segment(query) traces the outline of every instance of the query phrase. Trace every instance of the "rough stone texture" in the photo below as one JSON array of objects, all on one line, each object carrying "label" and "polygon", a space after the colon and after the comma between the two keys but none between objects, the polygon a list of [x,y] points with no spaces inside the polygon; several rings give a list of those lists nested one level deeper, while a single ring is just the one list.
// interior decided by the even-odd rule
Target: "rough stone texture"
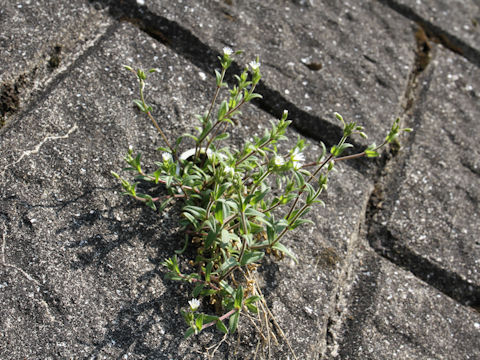
[{"label": "rough stone texture", "polygon": [[[479,358],[479,307],[478,260],[478,154],[475,141],[478,130],[478,60],[468,52],[453,53],[458,38],[471,47],[478,39],[454,28],[464,22],[456,3],[436,2],[437,9],[450,6],[445,19],[438,14],[429,19],[418,1],[364,1],[353,4],[334,0],[252,1],[146,1],[145,7],[132,0],[61,3],[0,1],[1,85],[2,110],[10,119],[0,132],[0,359],[110,358],[133,359],[207,359],[207,347],[222,342],[222,336],[212,330],[183,341],[184,324],[179,312],[191,296],[190,287],[163,280],[165,272],[160,263],[182,245],[174,207],[161,216],[120,195],[121,189],[109,173],[123,168],[122,158],[128,145],[143,153],[146,165],[158,158],[155,148],[163,144],[151,125],[130,102],[137,93],[135,79],[121,68],[121,63],[161,69],[149,82],[147,95],[163,128],[171,138],[195,127],[194,114],[203,112],[213,90],[213,69],[219,67],[216,57],[225,45],[246,50],[240,66],[259,53],[264,80],[259,88],[265,99],[246,109],[230,140],[234,145],[258,133],[287,106],[302,133],[333,144],[340,128],[332,122],[334,110],[363,123],[378,142],[394,115],[416,130],[402,141],[403,149],[394,148],[370,168],[366,162],[339,163],[325,197],[326,209],[318,208],[310,215],[316,226],[300,229],[285,240],[302,262],[264,260],[258,275],[267,303],[282,327],[299,359],[358,359],[409,358],[469,359]],[[216,350],[214,359],[292,359],[283,340],[268,353],[248,320]],[[4,98],[12,99],[11,94],[24,104],[23,111],[4,110]],[[472,18],[476,17],[472,2],[463,2]],[[311,160],[319,148],[315,145],[306,154]],[[437,37],[449,50],[431,43]],[[413,37],[416,27],[410,19],[424,27]],[[61,54],[50,53],[60,42]],[[15,88],[28,75],[21,92]]]},{"label": "rough stone texture", "polygon": [[0,5],[0,69],[0,119],[18,110],[22,105],[20,99],[25,103],[33,90],[41,91],[55,79],[55,75],[59,74],[84,52],[106,29],[113,21],[83,1],[68,2],[34,1],[30,0],[22,1],[15,1],[1,0]]},{"label": "rough stone texture", "polygon": [[476,359],[480,357],[480,314],[455,302],[450,298],[419,280],[410,273],[396,267],[384,259],[367,251],[361,258],[361,263],[351,296],[352,307],[348,315],[342,341],[339,347],[339,359]]},{"label": "rough stone texture", "polygon": [[[316,2],[300,1],[206,1],[188,0],[173,4],[160,1],[148,1],[140,14],[147,14],[144,27],[153,35],[178,47],[182,40],[187,44],[181,51],[189,52],[201,43],[221,54],[224,46],[247,51],[239,62],[241,68],[259,54],[265,86],[263,107],[280,114],[287,107],[295,121],[296,126],[309,136],[331,143],[338,137],[338,123],[333,114],[336,110],[348,119],[355,120],[367,127],[372,135],[381,136],[401,110],[400,104],[407,86],[410,71],[414,64],[415,46],[412,23],[376,1],[363,1],[359,3],[350,3],[331,1]],[[160,18],[165,18],[186,28],[183,32]],[[127,10],[124,16],[132,16],[133,10]],[[152,30],[153,25],[159,27],[157,32]],[[122,6],[112,3],[111,8]]]},{"label": "rough stone texture", "polygon": [[480,53],[480,4],[475,0],[424,0],[420,1],[414,0],[380,0],[400,10],[404,10],[407,14],[411,14],[424,22],[441,30],[443,34],[436,34],[445,45],[449,45],[455,50],[461,53],[466,51],[465,47],[469,47],[475,51],[477,55]]},{"label": "rough stone texture", "polygon": [[[147,95],[158,110],[156,114],[169,135],[179,134],[191,127],[194,113],[202,111],[212,90],[213,76],[207,76],[209,81],[194,81],[201,71],[127,24],[110,29],[87,58],[77,64],[44,102],[38,103],[34,111],[7,128],[2,134],[2,198],[1,202],[3,274],[1,278],[2,336],[5,341],[0,353],[3,358],[119,356],[130,354],[135,358],[197,358],[203,349],[196,342],[207,345],[219,337],[207,331],[200,339],[181,340],[184,329],[179,311],[189,298],[188,289],[162,280],[165,273],[160,263],[181,245],[181,234],[177,234],[173,215],[160,217],[144,207],[121,198],[109,171],[120,169],[122,155],[128,145],[146,152],[147,157],[153,158],[152,150],[161,144],[152,126],[129,105],[136,82],[121,71],[121,63],[158,67],[161,71],[153,80]],[[336,182],[326,199],[329,209],[317,209],[311,217],[318,224],[307,231],[294,233],[286,241],[303,262],[296,268],[290,260],[270,265],[260,272],[266,298],[297,354],[303,358],[316,358],[325,348],[326,324],[334,306],[332,302],[346,267],[353,236],[368,198],[370,184],[360,173],[338,166],[342,182]],[[251,107],[244,115],[243,127],[236,130],[236,139],[262,132],[270,117]],[[246,331],[239,333],[242,344],[259,341]],[[221,348],[225,354],[235,349],[237,340],[233,339]],[[277,347],[278,357],[289,352],[284,344]],[[256,347],[242,345],[241,352],[251,353]],[[33,329],[35,337],[26,336]]]},{"label": "rough stone texture", "polygon": [[404,149],[406,165],[400,170],[394,171],[385,191],[384,211],[379,211],[373,219],[389,233],[383,238],[384,244],[396,257],[403,257],[405,261],[424,263],[426,276],[430,277],[437,276],[434,268],[446,271],[441,276],[446,284],[456,282],[457,298],[469,304],[480,304],[480,245],[479,241],[480,159],[476,134],[480,133],[478,97],[480,93],[480,73],[478,68],[459,56],[439,46],[428,71],[423,79],[424,88],[413,110],[415,134],[410,138],[414,141]]}]

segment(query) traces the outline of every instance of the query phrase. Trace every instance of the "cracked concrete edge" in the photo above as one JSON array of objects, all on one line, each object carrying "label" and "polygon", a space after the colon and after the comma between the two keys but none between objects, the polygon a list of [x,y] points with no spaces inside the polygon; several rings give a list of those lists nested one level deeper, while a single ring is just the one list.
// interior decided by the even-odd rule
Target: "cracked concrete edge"
[{"label": "cracked concrete edge", "polygon": [[[5,250],[7,238],[7,227],[5,222],[2,227],[2,236],[1,259],[1,265],[7,269],[11,269],[16,272],[20,273],[26,280],[34,284],[40,291],[43,287],[39,281],[32,277],[29,273],[13,264],[7,263],[5,256]],[[54,322],[56,320],[55,317],[50,310],[49,304],[42,298],[37,298],[34,300],[38,301],[45,310],[47,317],[50,322]]]},{"label": "cracked concrete edge", "polygon": [[48,134],[29,150],[24,150],[16,160],[10,163],[7,163],[0,174],[0,179],[5,175],[6,170],[12,166],[14,166],[23,160],[23,159],[39,152],[41,148],[46,142],[61,139],[67,139],[74,131],[78,130],[78,126],[75,122],[71,127],[65,134],[61,135],[54,135]]},{"label": "cracked concrete edge", "polygon": [[[372,248],[380,255],[386,258],[402,268],[412,272],[419,278],[455,300],[461,304],[474,307],[478,309],[480,296],[480,288],[472,280],[467,278],[465,269],[461,267],[456,268],[446,263],[442,265],[429,256],[428,252],[423,252],[404,244],[398,233],[394,234],[388,226],[375,225],[373,220],[371,231],[368,236]],[[407,166],[414,154],[405,153],[400,150],[395,163],[387,164],[382,177],[377,183],[370,208],[372,217],[378,211],[377,204],[382,204],[385,199],[391,204],[396,203],[400,195],[397,190],[401,188],[402,182],[406,177]],[[428,94],[435,76],[435,66],[430,66],[420,76],[418,81],[421,85],[416,91],[416,101],[408,115],[411,119],[408,125],[420,129],[421,120],[424,115],[421,110],[425,104],[430,104]],[[450,53],[440,45],[434,45],[431,50],[432,64]],[[418,142],[418,132],[414,131],[406,140],[404,147],[408,149]],[[470,69],[477,69],[474,65]],[[451,54],[454,58],[459,56]]]},{"label": "cracked concrete edge", "polygon": [[[115,22],[100,9],[96,8],[87,1],[82,0],[83,4],[92,12],[88,18],[77,17],[73,15],[74,21],[80,21],[80,25],[74,22],[67,31],[58,31],[54,38],[49,40],[48,43],[57,43],[60,50],[56,56],[62,60],[57,59],[53,65],[51,64],[52,58],[51,51],[39,45],[35,55],[24,64],[18,66],[14,73],[7,71],[0,73],[1,110],[0,117],[0,130],[31,109],[32,103],[34,103],[51,91],[52,87],[64,76],[78,59],[86,52],[93,47]],[[51,24],[55,24],[53,18]]]},{"label": "cracked concrete edge", "polygon": [[[195,63],[206,71],[211,72],[216,65],[219,46],[217,39],[212,43],[193,31],[190,24],[184,24],[160,13],[155,7],[139,6],[133,1],[129,0],[117,5],[112,3],[108,0],[104,0],[100,2],[109,6],[109,11],[113,17],[130,22],[150,36],[172,48],[176,52],[181,54],[190,61]],[[284,109],[288,109],[295,126],[298,131],[307,137],[323,141],[327,145],[334,145],[334,140],[341,135],[341,128],[337,122],[329,119],[333,117],[333,112],[328,114],[328,120],[321,115],[305,109],[282,93],[274,85],[275,80],[272,84],[261,82],[257,88],[264,96],[263,100],[256,102],[257,106],[276,117],[280,116]],[[367,174],[371,169],[370,162],[361,159],[348,165]],[[371,1],[370,5],[378,11],[384,10],[391,16],[397,16],[399,20],[404,18],[388,8]],[[365,144],[362,139],[352,139],[352,144],[360,146]],[[241,70],[241,64],[233,64],[234,70]],[[312,126],[316,129],[321,126],[321,131],[312,131]],[[395,99],[395,112],[397,112],[398,103]],[[388,126],[383,123],[379,123],[379,127]],[[411,53],[407,50],[408,59]],[[198,54],[206,54],[200,58]],[[378,116],[369,116],[370,119]],[[375,127],[370,131],[374,133]]]},{"label": "cracked concrete edge", "polygon": [[[339,341],[343,328],[346,316],[348,316],[349,306],[349,296],[355,279],[358,256],[357,252],[365,243],[364,230],[368,207],[370,200],[370,196],[366,199],[357,218],[357,222],[355,228],[352,232],[345,260],[346,265],[342,268],[337,282],[330,298],[331,306],[331,312],[325,325],[325,347],[320,354],[320,359],[337,357],[340,345]],[[368,194],[373,191],[374,186],[373,182],[369,185]]]},{"label": "cracked concrete edge", "polygon": [[450,27],[450,23],[437,23],[427,18],[428,14],[423,12],[414,4],[410,3],[410,1],[388,0],[378,0],[409,19],[424,27],[429,36],[448,49],[464,57],[477,66],[480,66],[480,50],[478,47],[478,43],[472,42],[472,39],[465,38],[460,32]]}]

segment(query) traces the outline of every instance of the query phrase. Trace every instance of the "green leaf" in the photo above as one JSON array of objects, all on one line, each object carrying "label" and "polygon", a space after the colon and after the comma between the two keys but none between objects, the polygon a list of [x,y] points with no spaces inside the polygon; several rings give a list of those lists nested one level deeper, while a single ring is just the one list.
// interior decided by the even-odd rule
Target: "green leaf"
[{"label": "green leaf", "polygon": [[159,210],[160,212],[164,210],[171,201],[173,201],[174,198],[168,198],[162,202],[159,208]]},{"label": "green leaf", "polygon": [[240,264],[238,262],[235,258],[231,257],[230,257],[222,264],[218,270],[219,273],[221,274],[225,273],[231,268]]},{"label": "green leaf", "polygon": [[253,295],[249,297],[245,300],[245,304],[250,304],[255,302],[261,299],[260,298],[260,297],[256,295]]},{"label": "green leaf", "polygon": [[193,320],[193,313],[189,311],[180,310],[181,313],[183,317],[187,323],[188,324],[190,324]]},{"label": "green leaf", "polygon": [[195,329],[193,327],[189,327],[186,331],[184,335],[184,337],[185,339],[189,337],[194,334],[195,334]]},{"label": "green leaf", "polygon": [[137,71],[137,75],[139,79],[144,80],[146,80],[146,76],[143,70],[139,69]]},{"label": "green leaf", "polygon": [[257,312],[258,314],[258,310],[256,306],[251,304],[246,304],[247,309],[251,312],[256,314]]},{"label": "green leaf", "polygon": [[224,215],[224,209],[225,205],[223,201],[220,200],[216,202],[215,209],[215,219],[221,224],[223,224],[225,216]]},{"label": "green leaf", "polygon": [[296,180],[297,186],[298,187],[300,188],[304,186],[305,182],[305,180],[304,178],[299,172],[295,171],[294,174]]},{"label": "green leaf", "polygon": [[204,317],[203,322],[205,323],[209,323],[215,321],[216,321],[220,318],[218,316],[212,315],[204,314]]},{"label": "green leaf", "polygon": [[153,199],[148,199],[146,203],[146,205],[152,209],[154,211],[158,210],[157,209],[153,201],[151,200]]},{"label": "green leaf", "polygon": [[245,97],[245,102],[248,102],[256,98],[262,98],[264,97],[260,94],[256,93],[253,93]]},{"label": "green leaf", "polygon": [[278,242],[272,246],[274,250],[275,249],[280,251],[291,258],[298,264],[298,260],[297,259],[291,250],[286,247],[282,244]]},{"label": "green leaf", "polygon": [[195,298],[197,298],[203,289],[204,288],[204,284],[202,283],[198,283],[195,287],[192,293],[192,296]]},{"label": "green leaf", "polygon": [[220,87],[221,85],[221,81],[222,77],[220,72],[217,70],[215,70],[216,79],[216,83],[217,87]]},{"label": "green leaf", "polygon": [[245,252],[241,260],[241,261],[240,265],[243,266],[256,262],[257,262],[263,258],[265,254],[263,251],[248,251],[246,252]]},{"label": "green leaf", "polygon": [[338,146],[339,145],[334,145],[331,149],[331,154],[336,157],[340,156],[343,152],[344,150],[348,148],[353,147],[353,145],[348,143],[345,143]]},{"label": "green leaf", "polygon": [[187,205],[182,209],[185,213],[185,211],[191,214],[197,218],[204,219],[206,216],[206,209],[205,209],[201,207],[191,205]]},{"label": "green leaf", "polygon": [[213,261],[212,263],[211,261],[207,263],[205,271],[205,280],[206,282],[210,282],[210,278],[211,272],[213,265]]},{"label": "green leaf", "polygon": [[249,217],[252,216],[256,217],[259,220],[263,219],[265,216],[262,212],[258,211],[249,205],[248,204],[245,210],[245,215]]},{"label": "green leaf", "polygon": [[133,100],[133,101],[142,112],[146,112],[146,109],[143,104],[140,100]]},{"label": "green leaf", "polygon": [[238,311],[230,317],[229,322],[229,331],[230,333],[234,333],[236,330],[237,329],[240,312],[241,311]]},{"label": "green leaf", "polygon": [[228,330],[225,325],[221,320],[218,320],[216,323],[216,328],[223,333],[226,334],[228,333]]},{"label": "green leaf", "polygon": [[217,237],[217,233],[215,231],[211,230],[208,233],[206,238],[204,247],[205,249],[209,249],[212,245]]},{"label": "green leaf", "polygon": [[222,140],[229,138],[229,134],[227,133],[222,133],[218,135],[214,138],[215,141]]},{"label": "green leaf", "polygon": [[228,111],[228,104],[225,100],[221,103],[217,116],[218,120],[221,121],[224,117],[225,115]]},{"label": "green leaf", "polygon": [[244,294],[242,286],[239,286],[236,291],[235,294],[234,308],[239,309],[241,308]]},{"label": "green leaf", "polygon": [[198,223],[194,216],[189,213],[185,212],[183,212],[182,215],[196,228],[198,227]]},{"label": "green leaf", "polygon": [[202,329],[203,324],[204,314],[199,314],[201,315],[198,315],[195,321],[195,325],[198,331],[201,331]]},{"label": "green leaf", "polygon": [[295,223],[291,225],[291,229],[294,229],[303,224],[307,224],[314,225],[314,222],[308,219],[298,219],[294,222]]},{"label": "green leaf", "polygon": [[366,156],[370,158],[377,157],[379,156],[379,153],[378,152],[373,150],[367,150],[369,149],[365,150],[365,152]]}]

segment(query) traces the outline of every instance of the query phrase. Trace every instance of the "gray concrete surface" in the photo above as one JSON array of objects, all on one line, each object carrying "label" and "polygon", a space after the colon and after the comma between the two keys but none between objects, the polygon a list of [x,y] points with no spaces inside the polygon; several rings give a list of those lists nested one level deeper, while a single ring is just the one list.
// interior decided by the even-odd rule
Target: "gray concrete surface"
[{"label": "gray concrete surface", "polygon": [[[456,31],[463,22],[461,8],[439,0],[417,6],[412,2],[366,1],[356,5],[327,0],[263,2],[245,1],[163,2],[146,0],[144,6],[128,0],[61,3],[3,0],[0,12],[1,96],[0,165],[0,359],[55,359],[60,358],[111,359],[208,359],[208,347],[220,343],[223,337],[211,330],[184,341],[180,310],[190,298],[191,288],[164,280],[162,261],[182,245],[174,207],[161,216],[120,195],[121,189],[109,173],[123,167],[122,158],[129,144],[153,162],[159,156],[154,149],[162,144],[154,129],[130,102],[136,93],[136,81],[120,65],[160,68],[149,83],[148,95],[162,126],[171,138],[194,127],[194,115],[203,112],[213,90],[213,69],[218,67],[216,56],[225,45],[246,50],[234,67],[239,68],[259,54],[264,76],[260,90],[265,99],[247,107],[230,140],[235,143],[259,133],[287,107],[298,131],[314,143],[307,153],[311,159],[318,150],[317,139],[332,144],[340,127],[332,121],[334,110],[361,121],[378,143],[395,115],[416,130],[378,160],[342,163],[330,184],[325,209],[319,207],[310,216],[316,225],[296,231],[285,241],[302,261],[298,267],[288,260],[267,259],[258,274],[266,300],[299,359],[474,359],[480,357],[478,183],[478,62],[449,44],[461,43],[476,49],[475,27]],[[248,320],[216,350],[213,359],[290,359],[294,358],[283,341],[268,352]],[[471,19],[475,19],[479,5],[465,1]],[[442,10],[425,20],[428,7]]]}]

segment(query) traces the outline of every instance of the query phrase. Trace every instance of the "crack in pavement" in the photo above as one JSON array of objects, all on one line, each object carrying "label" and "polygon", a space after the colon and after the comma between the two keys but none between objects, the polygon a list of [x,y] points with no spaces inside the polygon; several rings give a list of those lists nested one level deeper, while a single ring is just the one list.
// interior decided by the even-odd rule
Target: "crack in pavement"
[{"label": "crack in pavement", "polygon": [[[139,7],[135,1],[127,0],[120,2],[113,2],[109,0],[97,0],[96,3],[100,2],[106,6],[111,16],[119,21],[128,22],[151,37],[168,47],[205,72],[213,74],[215,69],[218,65],[218,57],[222,55],[205,43],[193,33],[179,24],[151,11],[145,6]],[[340,126],[303,110],[288,100],[277,91],[266,85],[261,79],[255,90],[262,95],[263,99],[253,99],[252,104],[276,118],[280,118],[286,109],[289,113],[289,117],[293,122],[293,126],[299,133],[308,138],[318,141],[323,141],[329,147],[337,144],[333,139],[340,139],[343,133]],[[371,171],[372,163],[363,159],[357,161],[348,163],[348,165],[363,173]],[[234,61],[231,65],[230,70],[225,77],[226,81],[231,83],[236,82],[233,74],[240,74],[244,68]],[[348,139],[355,148],[364,147],[354,139]],[[323,131],[312,131],[312,124],[317,128]]]},{"label": "crack in pavement", "polygon": [[0,179],[4,176],[7,169],[17,164],[27,157],[31,155],[36,154],[40,151],[41,147],[48,141],[68,138],[74,131],[78,130],[77,124],[74,124],[68,131],[65,135],[48,135],[44,138],[31,150],[25,150],[17,160],[11,163],[8,163],[0,174]]},{"label": "crack in pavement", "polygon": [[[388,202],[395,203],[398,193],[387,190],[398,188],[399,184],[405,177],[404,170],[410,154],[401,154],[398,148],[391,158],[386,159],[383,167],[379,170],[374,189],[371,194],[365,220],[368,243],[375,252],[392,263],[412,273],[418,278],[461,304],[475,308],[480,307],[480,287],[467,281],[458,274],[452,271],[443,268],[405,246],[390,232],[387,225],[381,224],[374,220],[375,214],[382,212],[382,202],[389,196]],[[419,126],[419,117],[412,114],[415,104],[423,102],[426,91],[430,85],[431,78],[428,66],[434,56],[433,49],[430,44],[431,38],[421,25],[415,35],[417,46],[417,55],[416,66],[412,71],[403,101],[405,106],[401,119],[407,121],[408,118],[413,117],[407,125],[414,128]],[[414,143],[416,135],[415,131],[405,140],[409,144]],[[394,158],[398,159],[393,163]]]},{"label": "crack in pavement", "polygon": [[473,64],[480,68],[480,52],[466,43],[466,42],[454,35],[447,32],[415,12],[415,10],[406,5],[401,4],[394,0],[376,0],[389,7],[403,16],[415,22],[425,29],[430,38],[441,44],[448,49],[464,57]]},{"label": "crack in pavement", "polygon": [[[28,84],[29,90],[23,93],[19,90],[16,96],[18,99],[18,105],[14,109],[3,114],[0,111],[0,131],[4,131],[12,121],[12,118],[16,118],[30,112],[37,107],[38,104],[46,99],[56,86],[70,74],[72,69],[78,66],[83,60],[87,58],[117,29],[118,24],[114,24],[102,29],[103,31],[93,34],[91,39],[87,41],[80,52],[72,54],[68,61],[63,61],[60,66],[56,67],[54,73],[47,77],[40,77],[36,76],[36,68],[31,69],[29,72],[20,74],[10,86],[23,90]],[[26,103],[26,107],[22,108],[21,103]]]},{"label": "crack in pavement", "polygon": [[[344,261],[348,265],[343,267],[339,276],[330,301],[334,311],[330,314],[326,325],[325,338],[326,351],[328,351],[328,358],[335,358],[339,353],[340,347],[338,334],[341,334],[341,329],[348,314],[348,294],[354,283],[353,279],[355,275],[354,268],[357,251],[361,242],[363,235],[363,227],[369,203],[368,198],[363,205],[355,228],[350,239],[348,246],[347,254]],[[323,359],[326,354],[322,354],[320,358]]]},{"label": "crack in pavement", "polygon": [[[39,281],[32,277],[29,273],[22,269],[12,264],[7,263],[5,255],[7,228],[4,224],[2,234],[1,259],[1,264],[5,267],[13,269],[17,271],[25,277],[29,281],[33,283],[37,286],[36,292],[39,293],[41,292],[41,296],[44,297],[46,292],[47,291],[41,291],[45,289],[45,288]],[[40,299],[34,298],[46,309],[46,314],[51,322],[55,322],[56,320],[52,314],[50,310],[50,306],[45,299]]]}]

